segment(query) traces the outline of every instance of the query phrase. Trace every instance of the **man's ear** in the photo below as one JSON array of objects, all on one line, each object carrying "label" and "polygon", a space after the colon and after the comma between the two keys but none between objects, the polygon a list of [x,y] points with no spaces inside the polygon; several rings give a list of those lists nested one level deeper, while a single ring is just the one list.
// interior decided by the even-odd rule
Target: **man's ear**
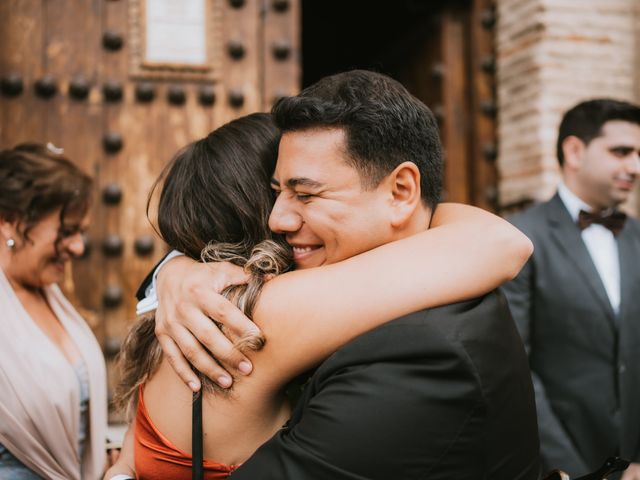
[{"label": "man's ear", "polygon": [[397,166],[387,178],[391,195],[391,215],[390,220],[393,227],[402,227],[409,221],[421,202],[420,173],[416,164],[408,161]]},{"label": "man's ear", "polygon": [[569,169],[575,171],[580,169],[584,152],[586,148],[585,143],[579,138],[575,136],[567,136],[562,143],[562,149],[564,157],[564,166]]}]

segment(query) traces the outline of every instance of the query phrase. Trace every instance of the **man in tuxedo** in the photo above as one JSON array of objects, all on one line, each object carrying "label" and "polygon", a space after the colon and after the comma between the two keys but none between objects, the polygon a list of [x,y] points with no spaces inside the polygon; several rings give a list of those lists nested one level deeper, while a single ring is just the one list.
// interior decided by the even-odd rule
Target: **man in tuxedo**
[{"label": "man in tuxedo", "polygon": [[[535,480],[538,474],[538,443],[533,392],[524,349],[501,294],[495,291],[481,298],[409,315],[367,333],[340,349],[319,367],[307,384],[288,424],[232,474],[234,479],[458,479]],[[441,191],[442,157],[437,125],[431,112],[396,81],[374,72],[354,71],[325,78],[296,96],[283,99],[274,109],[274,117],[283,134],[272,185],[278,195],[270,218],[270,228],[285,235],[292,248],[296,268],[310,268],[347,259],[351,256],[427,228]],[[397,202],[397,208],[376,208],[381,202]],[[183,282],[175,269],[171,274],[174,284]],[[395,211],[391,220],[380,211]],[[173,332],[162,330],[165,337]]]},{"label": "man in tuxedo", "polygon": [[513,223],[532,239],[535,249],[532,257],[516,279],[503,286],[511,311],[527,349],[535,389],[543,467],[563,469],[574,478],[597,468],[609,456],[619,455],[634,462],[624,474],[623,480],[640,480],[640,393],[640,223],[615,210],[631,194],[640,165],[640,107],[623,102],[599,99],[580,103],[565,114],[559,128],[557,151],[563,179],[556,194],[550,201],[535,206],[513,219]]}]

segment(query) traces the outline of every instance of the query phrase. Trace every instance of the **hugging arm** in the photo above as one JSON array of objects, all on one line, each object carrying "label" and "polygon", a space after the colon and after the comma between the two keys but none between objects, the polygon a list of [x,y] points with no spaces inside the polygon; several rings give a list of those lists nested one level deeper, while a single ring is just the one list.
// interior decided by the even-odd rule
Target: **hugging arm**
[{"label": "hugging arm", "polygon": [[[322,310],[324,316],[316,321],[334,318],[334,322],[357,309],[359,318],[347,327],[343,321],[336,330],[315,322],[301,325],[299,316],[273,330],[276,336],[271,338],[272,325],[265,319],[261,325],[268,337],[268,344],[276,344],[288,334],[295,334],[304,355],[303,360],[292,353],[289,358],[281,358],[288,375],[315,363],[354,336],[405,313],[470,298],[487,292],[515,276],[533,251],[530,241],[508,222],[478,208],[443,203],[435,211],[430,230],[415,236],[386,245],[338,264],[307,272],[291,272],[268,283],[258,304],[256,314],[273,309],[273,319],[293,311],[291,302],[277,303],[277,299],[307,298],[317,287],[337,285],[336,278],[340,279],[338,291],[320,289],[308,313],[312,317]],[[197,263],[183,256],[168,263],[158,277],[159,307],[156,316],[156,330],[165,354],[180,376],[194,390],[200,385],[181,352],[200,370],[215,380],[226,377],[204,348],[202,344],[230,371],[236,372],[244,357],[220,333],[210,317],[242,334],[238,326],[247,320],[233,305],[217,293],[225,286],[242,279],[242,273],[238,267]],[[374,314],[369,317],[361,313],[365,307]],[[372,299],[382,304],[372,308]],[[297,315],[308,315],[301,308]],[[330,305],[342,301],[340,308]],[[341,287],[351,285],[351,291]],[[330,317],[339,313],[342,317]],[[285,350],[291,349],[290,342]]]},{"label": "hugging arm", "polygon": [[272,280],[265,285],[254,312],[254,319],[268,340],[263,351],[251,354],[255,362],[261,357],[259,369],[268,370],[271,381],[284,383],[317,364],[350,340],[386,322],[416,311],[469,299],[483,295],[516,276],[532,252],[532,244],[526,236],[507,222],[483,210],[463,205],[445,204],[438,207],[430,229],[407,238],[389,243],[334,264],[287,273]]}]

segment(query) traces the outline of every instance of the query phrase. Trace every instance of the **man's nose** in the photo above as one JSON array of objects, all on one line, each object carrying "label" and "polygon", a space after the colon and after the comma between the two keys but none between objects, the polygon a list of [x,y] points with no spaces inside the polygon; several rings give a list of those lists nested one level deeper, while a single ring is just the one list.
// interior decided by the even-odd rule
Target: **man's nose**
[{"label": "man's nose", "polygon": [[626,168],[627,172],[634,175],[638,175],[640,172],[640,152],[634,152],[629,158],[626,163]]},{"label": "man's nose", "polygon": [[75,257],[80,257],[84,253],[85,247],[81,232],[77,232],[69,238],[67,240],[67,249],[70,254]]},{"label": "man's nose", "polygon": [[295,232],[299,230],[302,224],[302,218],[285,197],[285,193],[281,193],[276,199],[275,203],[269,218],[269,227],[274,232],[283,234]]}]

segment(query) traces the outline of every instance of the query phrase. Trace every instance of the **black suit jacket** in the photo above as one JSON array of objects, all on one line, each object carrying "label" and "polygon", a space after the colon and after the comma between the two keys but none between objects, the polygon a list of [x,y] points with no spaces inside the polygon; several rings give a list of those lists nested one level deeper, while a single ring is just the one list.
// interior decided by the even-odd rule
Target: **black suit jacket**
[{"label": "black suit jacket", "polygon": [[159,264],[163,261],[166,256],[166,254],[159,262],[155,264],[153,268],[149,271],[139,286],[137,290],[135,295],[137,300],[139,301],[143,300],[146,296],[146,290],[152,282],[153,275]]},{"label": "black suit jacket", "polygon": [[534,480],[538,474],[538,440],[533,391],[524,348],[501,295],[495,292],[479,299],[415,313],[389,323],[356,339],[339,350],[321,365],[312,377],[287,426],[281,430],[232,475],[233,480],[363,479]]},{"label": "black suit jacket", "polygon": [[617,238],[620,260],[621,302],[619,315],[614,313],[599,275],[576,226],[558,194],[549,202],[538,205],[513,219],[513,223],[532,239],[535,247],[534,254],[517,278],[504,287],[514,319],[528,349],[536,396],[542,455],[544,468],[562,468],[573,477],[582,475],[599,467],[608,456],[618,454],[632,461],[640,462],[640,223],[630,218]]}]

